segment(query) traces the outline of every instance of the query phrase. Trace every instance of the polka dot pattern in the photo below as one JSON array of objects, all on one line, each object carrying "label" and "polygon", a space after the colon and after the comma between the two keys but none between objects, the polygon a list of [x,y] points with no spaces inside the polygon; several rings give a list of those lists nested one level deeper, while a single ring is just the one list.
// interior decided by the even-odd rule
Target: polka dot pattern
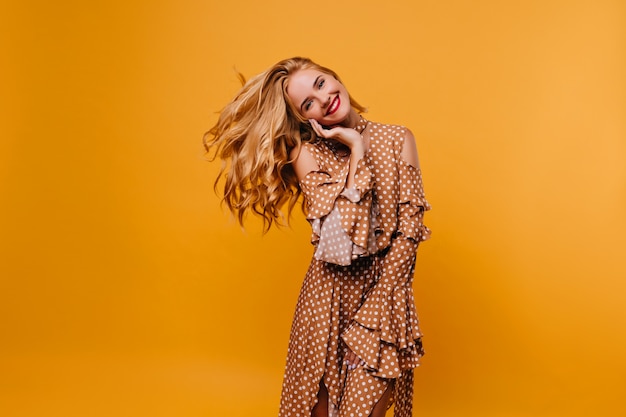
[{"label": "polka dot pattern", "polygon": [[[338,153],[324,140],[304,144],[316,159],[320,169],[307,175],[300,183],[305,198],[307,218],[312,226],[312,241],[316,249],[299,296],[291,332],[280,409],[280,417],[308,417],[316,402],[321,380],[329,394],[329,416],[368,416],[389,385],[393,384],[394,417],[408,417],[412,416],[413,369],[418,366],[423,351],[412,287],[416,251],[420,242],[430,237],[430,230],[422,223],[424,212],[431,208],[424,197],[420,171],[400,158],[407,131],[404,127],[372,123],[362,118],[356,128],[370,139],[370,148],[357,167],[354,187],[345,189],[350,159]],[[349,348],[363,360],[364,364],[351,371],[343,364],[343,358]]]}]

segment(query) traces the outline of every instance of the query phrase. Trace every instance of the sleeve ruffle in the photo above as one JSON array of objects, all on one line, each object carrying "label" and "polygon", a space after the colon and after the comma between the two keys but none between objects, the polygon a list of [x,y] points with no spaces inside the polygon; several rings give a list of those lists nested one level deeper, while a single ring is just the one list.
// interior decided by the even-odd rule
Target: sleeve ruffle
[{"label": "sleeve ruffle", "polygon": [[309,172],[300,182],[300,187],[306,199],[307,217],[310,220],[323,217],[329,214],[335,205],[335,201],[339,198],[355,204],[359,203],[363,196],[371,191],[373,184],[373,177],[372,172],[364,157],[358,164],[354,179],[354,192],[343,193],[349,171],[349,164],[345,164],[334,176],[325,170],[313,171]]},{"label": "sleeve ruffle", "polygon": [[[349,170],[349,164],[345,164],[334,176],[323,170],[309,172],[300,182],[300,186],[305,197],[306,204],[307,218],[311,223],[313,231],[312,243],[317,245],[323,240],[336,239],[336,235],[323,235],[325,230],[330,231],[334,228],[324,227],[324,222],[331,220],[338,221],[339,225],[355,247],[349,256],[350,260],[354,257],[363,255],[367,253],[372,214],[372,199],[373,177],[372,171],[365,158],[359,161],[355,174],[353,187],[346,190],[345,186]],[[321,254],[319,259],[344,265],[351,263],[343,261],[338,262],[335,255],[327,257]],[[331,245],[324,245],[327,249]]]},{"label": "sleeve ruffle", "polygon": [[425,198],[423,188],[420,169],[402,160],[399,164],[399,173],[401,178],[400,185],[400,194],[398,211],[398,218],[403,220],[398,222],[398,228],[397,232],[418,242],[426,240],[430,237],[431,233],[430,229],[423,224],[424,213],[432,208]]},{"label": "sleeve ruffle", "polygon": [[418,319],[414,304],[412,290],[403,285],[393,289],[382,287],[374,289],[356,315],[352,324],[342,335],[344,342],[365,362],[366,366],[374,375],[385,378],[398,378],[403,370],[418,367],[419,359],[423,354],[421,339],[422,335],[417,327]]}]

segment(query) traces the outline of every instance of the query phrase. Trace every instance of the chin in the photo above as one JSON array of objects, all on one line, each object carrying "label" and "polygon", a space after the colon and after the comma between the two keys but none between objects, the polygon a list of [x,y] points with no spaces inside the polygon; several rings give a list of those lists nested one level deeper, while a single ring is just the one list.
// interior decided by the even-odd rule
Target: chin
[{"label": "chin", "polygon": [[344,123],[349,117],[350,113],[348,112],[344,113],[346,114],[334,114],[333,117],[333,121],[328,124],[330,125],[340,125]]},{"label": "chin", "polygon": [[324,126],[336,126],[341,124],[349,118],[350,112],[343,111],[340,109],[330,116],[323,118],[324,119],[318,122]]}]

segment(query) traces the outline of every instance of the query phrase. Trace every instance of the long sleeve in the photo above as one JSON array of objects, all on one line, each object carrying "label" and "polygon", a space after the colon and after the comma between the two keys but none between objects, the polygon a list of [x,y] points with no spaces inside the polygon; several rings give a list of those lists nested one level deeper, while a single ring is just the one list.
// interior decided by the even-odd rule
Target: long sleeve
[{"label": "long sleeve", "polygon": [[418,320],[412,286],[414,271],[416,251],[420,241],[429,238],[430,232],[422,223],[424,211],[430,208],[423,195],[419,170],[400,160],[399,164],[400,186],[400,200],[398,206],[398,226],[389,248],[379,256],[377,265],[379,280],[367,294],[363,303],[353,318],[353,323],[342,336],[348,345],[367,365],[371,372],[378,376],[389,378],[397,378],[403,369],[414,368],[423,352],[421,344],[421,332],[417,326]]}]

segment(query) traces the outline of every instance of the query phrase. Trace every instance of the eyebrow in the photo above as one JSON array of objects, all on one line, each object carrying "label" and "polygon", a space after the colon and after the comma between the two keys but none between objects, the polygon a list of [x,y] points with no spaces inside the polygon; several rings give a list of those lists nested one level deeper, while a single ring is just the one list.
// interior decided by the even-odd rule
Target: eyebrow
[{"label": "eyebrow", "polygon": [[[319,79],[320,78],[324,75],[323,74],[319,74],[314,81],[313,86],[314,89],[317,84]],[[309,97],[305,98],[301,104],[300,109],[301,111],[308,98]]]}]

